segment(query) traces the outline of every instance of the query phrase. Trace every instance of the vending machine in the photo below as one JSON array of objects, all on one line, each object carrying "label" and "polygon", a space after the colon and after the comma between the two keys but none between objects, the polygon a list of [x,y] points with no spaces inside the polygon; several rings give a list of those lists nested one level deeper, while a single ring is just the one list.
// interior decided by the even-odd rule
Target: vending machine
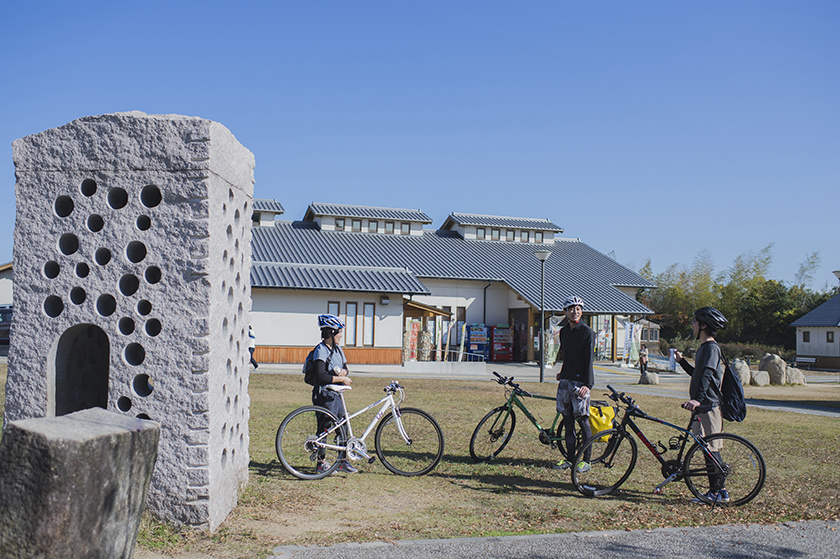
[{"label": "vending machine", "polygon": [[474,355],[481,355],[485,361],[489,360],[490,348],[488,337],[488,328],[483,324],[473,324],[467,326],[467,335],[468,337],[467,352],[472,355],[466,357],[472,360]]},{"label": "vending machine", "polygon": [[513,353],[513,336],[512,329],[506,325],[498,325],[500,326],[491,327],[490,332],[491,336],[490,353],[490,361],[512,361]]}]

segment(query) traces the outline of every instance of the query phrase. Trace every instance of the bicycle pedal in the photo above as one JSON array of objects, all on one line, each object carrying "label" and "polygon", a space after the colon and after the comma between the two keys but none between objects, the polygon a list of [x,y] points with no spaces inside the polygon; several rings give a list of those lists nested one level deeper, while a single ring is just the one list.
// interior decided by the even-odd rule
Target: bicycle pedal
[{"label": "bicycle pedal", "polygon": [[664,490],[660,487],[656,487],[655,489],[654,487],[653,494],[655,495],[659,495],[663,494]]},{"label": "bicycle pedal", "polygon": [[373,456],[368,459],[368,463],[371,464],[375,462],[376,458],[377,457]]}]

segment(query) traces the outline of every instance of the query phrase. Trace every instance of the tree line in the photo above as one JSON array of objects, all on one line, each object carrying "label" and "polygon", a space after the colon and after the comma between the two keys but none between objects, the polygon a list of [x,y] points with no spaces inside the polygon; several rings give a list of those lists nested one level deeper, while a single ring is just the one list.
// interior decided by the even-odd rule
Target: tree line
[{"label": "tree line", "polygon": [[716,275],[710,253],[702,250],[689,267],[673,264],[661,273],[653,274],[650,259],[637,272],[659,287],[640,293],[639,300],[656,313],[651,319],[661,325],[660,336],[668,340],[691,338],[691,318],[695,309],[705,306],[712,306],[720,310],[729,320],[727,327],[719,332],[717,338],[722,343],[773,346],[790,350],[795,349],[795,328],[790,327],[791,323],[823,303],[838,292],[838,287],[812,290],[808,286],[820,264],[819,252],[808,254],[801,265],[792,285],[768,278],[768,271],[772,263],[772,243],[758,252],[750,252],[738,256],[727,270]]}]

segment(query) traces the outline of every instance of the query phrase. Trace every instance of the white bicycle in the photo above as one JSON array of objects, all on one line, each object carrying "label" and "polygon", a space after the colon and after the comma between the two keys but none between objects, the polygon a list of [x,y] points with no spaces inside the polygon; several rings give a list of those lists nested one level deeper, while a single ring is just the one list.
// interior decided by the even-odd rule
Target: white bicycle
[{"label": "white bicycle", "polygon": [[[352,415],[348,415],[343,392],[352,387],[344,385],[327,385],[329,389],[339,393],[346,418],[340,419],[324,407],[311,405],[294,410],[282,422],[276,434],[276,450],[278,458],[289,473],[301,479],[322,479],[337,470],[341,459],[359,460],[366,459],[371,464],[375,459],[368,451],[365,441],[376,426],[374,439],[376,455],[385,467],[395,474],[407,476],[423,475],[433,470],[441,459],[444,447],[444,438],[441,428],[432,416],[420,409],[399,407],[405,396],[403,387],[395,380],[385,387],[386,396]],[[381,408],[360,437],[354,436],[350,420],[380,404]],[[317,433],[319,420],[329,427],[323,432]],[[329,467],[318,472],[318,462],[329,462]]]}]

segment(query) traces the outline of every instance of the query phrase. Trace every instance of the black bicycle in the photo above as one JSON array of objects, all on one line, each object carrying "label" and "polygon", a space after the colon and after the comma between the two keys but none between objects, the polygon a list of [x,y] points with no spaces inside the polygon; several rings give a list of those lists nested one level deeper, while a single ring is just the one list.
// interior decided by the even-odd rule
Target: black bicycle
[{"label": "black bicycle", "polygon": [[[735,506],[746,504],[756,497],[764,485],[766,473],[765,462],[759,450],[746,438],[728,433],[720,433],[702,437],[691,434],[690,427],[685,429],[649,415],[640,409],[631,398],[607,385],[612,394],[605,394],[614,401],[626,405],[623,418],[616,428],[593,435],[578,451],[574,463],[579,464],[587,452],[591,454],[590,467],[584,471],[572,467],[572,481],[580,492],[590,497],[611,494],[627,480],[635,467],[638,451],[632,432],[636,435],[660,463],[664,480],[653,491],[659,495],[666,484],[683,479],[693,495],[707,504]],[[647,420],[673,428],[681,433],[670,439],[668,449],[662,443],[652,444],[636,424],[634,418]],[[676,458],[668,460],[662,455],[668,450],[678,450]],[[729,501],[709,496],[724,493],[719,489],[725,489],[729,496]],[[692,415],[691,421],[695,421],[696,411]],[[694,443],[685,451],[689,441]]]}]

